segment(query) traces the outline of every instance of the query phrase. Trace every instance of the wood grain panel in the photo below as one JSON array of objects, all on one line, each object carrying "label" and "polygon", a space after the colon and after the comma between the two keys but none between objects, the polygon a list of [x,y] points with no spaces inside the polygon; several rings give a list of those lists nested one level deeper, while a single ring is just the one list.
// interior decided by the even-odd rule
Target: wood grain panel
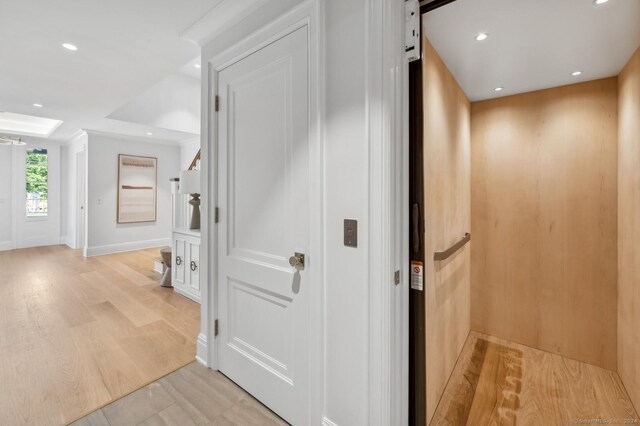
[{"label": "wood grain panel", "polygon": [[597,419],[621,425],[626,419],[632,425],[638,416],[620,379],[615,372],[487,335],[471,332],[442,399],[433,418],[432,425],[449,425],[453,426],[472,425],[550,425],[595,424]]},{"label": "wood grain panel", "polygon": [[425,284],[426,385],[427,419],[431,418],[456,362],[470,329],[470,252],[468,244],[447,260],[438,262],[433,261],[433,252],[444,250],[454,244],[470,229],[470,103],[428,40],[423,37],[424,172],[425,204]]},{"label": "wood grain panel", "polygon": [[619,252],[618,275],[618,366],[620,375],[627,388],[636,407],[640,407],[640,246],[640,71],[640,49],[633,56],[619,77],[619,149],[618,164],[619,168],[618,183],[619,187],[618,210],[618,248]]},{"label": "wood grain panel", "polygon": [[472,303],[472,329],[616,371],[617,196],[617,78],[601,80],[475,103],[471,106],[472,162]]}]

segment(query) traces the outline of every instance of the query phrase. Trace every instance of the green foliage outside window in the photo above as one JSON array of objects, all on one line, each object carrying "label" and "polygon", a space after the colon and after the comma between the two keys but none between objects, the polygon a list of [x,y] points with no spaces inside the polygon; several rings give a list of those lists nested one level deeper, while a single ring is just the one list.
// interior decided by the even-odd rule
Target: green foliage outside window
[{"label": "green foliage outside window", "polygon": [[26,162],[27,168],[27,176],[26,189],[28,194],[40,194],[40,198],[47,199],[48,193],[48,158],[46,150],[34,150],[27,152],[27,161]]},{"label": "green foliage outside window", "polygon": [[27,216],[46,216],[48,209],[48,154],[46,149],[34,149],[26,151],[26,190],[27,194],[26,207]]}]

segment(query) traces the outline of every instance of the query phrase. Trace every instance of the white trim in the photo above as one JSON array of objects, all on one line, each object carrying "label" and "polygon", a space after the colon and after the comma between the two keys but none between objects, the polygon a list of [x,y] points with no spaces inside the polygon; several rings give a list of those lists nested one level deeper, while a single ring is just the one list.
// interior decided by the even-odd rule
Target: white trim
[{"label": "white trim", "polygon": [[[311,163],[310,174],[312,178],[311,198],[310,247],[317,273],[310,285],[314,292],[310,296],[310,317],[311,329],[309,371],[310,422],[315,425],[321,422],[324,405],[324,378],[323,374],[324,352],[324,272],[323,246],[324,232],[324,136],[324,111],[323,102],[324,84],[323,27],[321,0],[309,0],[286,13],[282,16],[211,59],[203,58],[208,64],[203,92],[202,156],[203,160],[203,194],[210,194],[203,206],[203,216],[208,218],[216,205],[217,189],[217,177],[215,171],[217,162],[216,117],[211,108],[211,100],[217,93],[217,75],[220,71],[269,44],[303,27],[308,27],[310,131],[310,158],[317,161]],[[217,230],[204,225],[202,231],[202,255],[207,261],[202,275],[202,316],[204,320],[202,330],[206,342],[214,342],[210,345],[202,345],[203,353],[197,355],[209,368],[217,369],[217,341],[213,335],[213,322],[217,315]]]},{"label": "white trim", "polygon": [[196,359],[201,365],[207,366],[207,361],[206,363],[208,347],[207,346],[207,339],[206,334],[200,333],[197,338],[197,342]]},{"label": "white trim", "polygon": [[97,256],[116,253],[133,251],[151,248],[167,246],[171,245],[171,238],[163,238],[161,239],[139,241],[91,247],[87,247],[85,256],[88,257]]},{"label": "white trim", "polygon": [[265,4],[268,0],[246,0],[242,1],[234,0],[218,0],[214,6],[201,18],[180,34],[181,38],[191,41],[200,46],[203,46],[212,40],[215,36],[220,34],[230,28]]},{"label": "white trim", "polygon": [[[401,168],[405,161],[405,150],[408,145],[405,123],[407,98],[404,94],[407,67],[404,58],[404,0],[380,0],[367,3],[365,11],[367,17],[366,32],[366,70],[365,79],[367,90],[367,126],[369,145],[369,280],[370,285],[369,314],[369,342],[368,365],[369,370],[368,425],[407,424],[408,420],[408,320],[408,215],[408,189],[407,168]],[[394,273],[397,269],[401,273],[401,283],[395,286]]]},{"label": "white trim", "polygon": [[78,129],[77,131],[73,133],[70,137],[65,140],[63,140],[59,141],[59,142],[61,146],[66,146],[73,145],[77,140],[78,139],[83,136],[86,132],[84,129]]},{"label": "white trim", "polygon": [[199,297],[193,294],[178,287],[174,286],[173,288],[174,292],[175,292],[199,304],[201,302]]},{"label": "white trim", "polygon": [[0,251],[6,251],[13,250],[15,249],[15,245],[13,241],[4,241],[0,242]]},{"label": "white trim", "polygon": [[338,426],[337,423],[333,422],[333,421],[326,417],[323,417],[322,422],[322,426]]},{"label": "white trim", "polygon": [[61,237],[61,244],[65,245],[72,249],[76,249],[76,248],[73,243],[69,238],[67,235]]},{"label": "white trim", "polygon": [[173,146],[181,146],[180,141],[167,140],[163,139],[149,138],[109,132],[105,131],[86,129],[85,132],[89,135],[108,137],[110,138],[129,141],[134,141],[155,144]]}]

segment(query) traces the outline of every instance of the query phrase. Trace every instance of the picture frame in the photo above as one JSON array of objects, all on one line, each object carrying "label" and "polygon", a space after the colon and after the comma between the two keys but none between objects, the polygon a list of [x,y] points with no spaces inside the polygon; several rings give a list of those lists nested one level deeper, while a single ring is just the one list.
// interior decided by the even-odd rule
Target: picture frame
[{"label": "picture frame", "polygon": [[118,163],[117,224],[153,222],[157,222],[157,158],[153,157],[119,154]]}]

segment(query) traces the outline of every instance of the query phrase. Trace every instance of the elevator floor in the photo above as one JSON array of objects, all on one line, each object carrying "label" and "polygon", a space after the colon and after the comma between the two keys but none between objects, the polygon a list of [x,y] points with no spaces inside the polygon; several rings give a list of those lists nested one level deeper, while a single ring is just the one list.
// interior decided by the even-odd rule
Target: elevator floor
[{"label": "elevator floor", "polygon": [[559,425],[582,424],[640,424],[640,420],[617,373],[560,356],[471,331],[430,425]]}]

